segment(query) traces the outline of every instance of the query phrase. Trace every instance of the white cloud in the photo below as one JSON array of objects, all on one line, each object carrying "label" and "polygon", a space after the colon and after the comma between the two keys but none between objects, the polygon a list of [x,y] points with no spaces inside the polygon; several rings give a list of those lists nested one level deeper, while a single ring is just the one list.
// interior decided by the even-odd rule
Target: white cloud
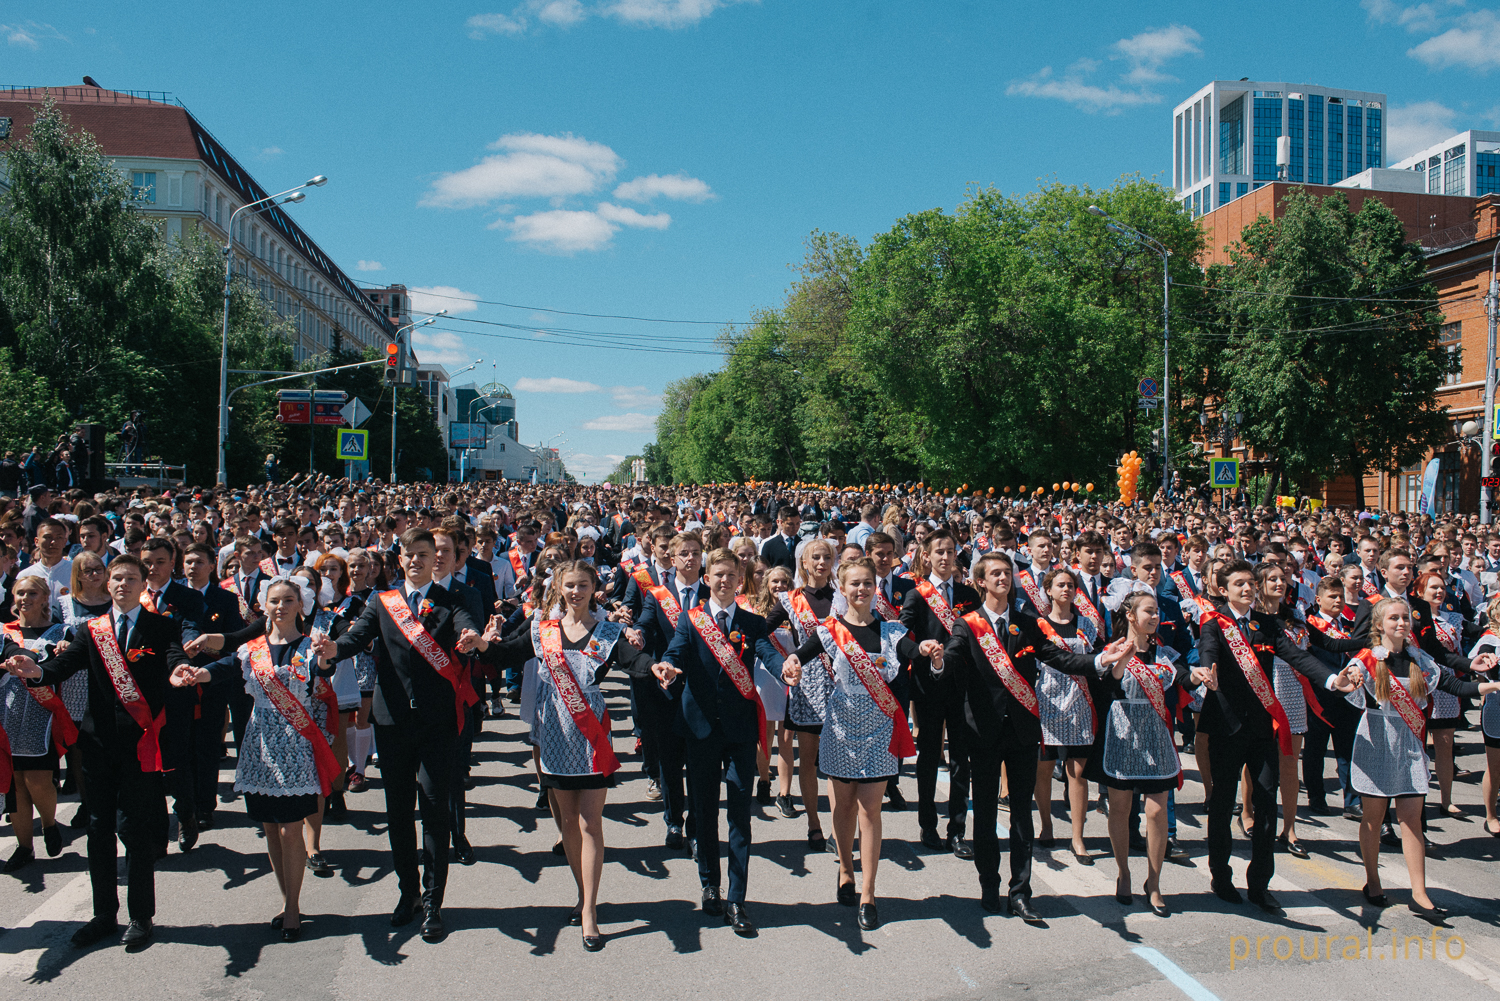
[{"label": "white cloud", "polygon": [[636,408],[659,407],[662,399],[662,394],[648,392],[645,386],[614,386],[610,391],[616,405],[625,408]]},{"label": "white cloud", "polygon": [[42,41],[68,41],[52,24],[27,21],[23,23],[9,24],[0,24],[0,34],[4,34],[8,43],[13,46],[35,50],[39,49]]},{"label": "white cloud", "polygon": [[1186,25],[1173,25],[1160,29],[1151,29],[1115,43],[1114,49],[1132,65],[1124,80],[1131,83],[1149,83],[1171,81],[1176,79],[1160,72],[1162,65],[1169,60],[1186,55],[1202,55],[1197,43],[1202,40],[1198,32]]},{"label": "white cloud", "polygon": [[596,212],[599,217],[611,223],[636,228],[666,229],[670,224],[672,218],[666,213],[643,214],[632,208],[618,206],[605,202],[597,204]]},{"label": "white cloud", "polygon": [[474,359],[469,352],[458,335],[445,331],[430,332],[415,328],[410,335],[420,361],[427,364],[439,364],[446,365],[466,363]]},{"label": "white cloud", "polygon": [[412,287],[407,290],[412,300],[412,309],[414,313],[431,314],[446,308],[449,314],[459,314],[477,311],[479,295],[466,292],[452,286],[431,286],[429,287]]},{"label": "white cloud", "polygon": [[624,414],[603,416],[586,422],[581,426],[586,430],[600,431],[645,432],[654,429],[656,420],[655,416],[633,412]]},{"label": "white cloud", "polygon": [[386,270],[384,266],[380,261],[359,260],[356,265],[357,270],[363,272],[373,272]]},{"label": "white cloud", "polygon": [[260,151],[259,156],[264,159],[270,159],[281,155],[285,152],[281,147],[274,146],[264,148]]},{"label": "white cloud", "polygon": [[1088,57],[1077,59],[1058,76],[1049,65],[1026,79],[1013,81],[1006,89],[1007,95],[1063,100],[1085,111],[1116,114],[1125,108],[1159,103],[1164,99],[1151,85],[1176,80],[1162,69],[1168,61],[1188,55],[1201,55],[1199,33],[1186,25],[1171,25],[1164,28],[1147,30],[1112,44],[1111,61],[1125,61],[1130,67],[1118,80],[1096,82],[1088,79],[1105,64]]},{"label": "white cloud", "polygon": [[1433,68],[1441,69],[1459,65],[1484,72],[1500,65],[1500,15],[1488,10],[1479,10],[1459,16],[1456,24],[1441,34],[1427,39],[1408,51],[1409,55]]},{"label": "white cloud", "polygon": [[640,27],[682,28],[698,23],[718,9],[740,2],[757,2],[757,0],[606,0],[588,5],[580,0],[527,0],[512,9],[511,14],[489,13],[472,16],[466,22],[470,39],[482,40],[491,35],[522,35],[534,25],[570,28],[592,17],[608,17],[625,24]]},{"label": "white cloud", "polygon": [[548,393],[575,394],[599,392],[603,387],[593,383],[558,377],[538,378],[522,377],[513,385],[516,390],[525,392]]},{"label": "white cloud", "polygon": [[419,204],[432,207],[460,207],[478,205],[509,197],[542,197],[557,198],[590,193],[612,181],[622,161],[608,146],[568,134],[549,136],[530,133],[504,135],[488,148],[506,151],[486,158],[472,167],[440,176]]},{"label": "white cloud", "polygon": [[613,194],[618,199],[637,202],[648,202],[659,196],[675,200],[702,202],[717,197],[706,182],[683,174],[677,174],[664,176],[654,174],[635,178],[616,187]]},{"label": "white cloud", "polygon": [[1367,11],[1371,20],[1383,23],[1394,23],[1414,33],[1425,32],[1429,33],[1439,30],[1451,11],[1465,6],[1465,0],[1436,0],[1405,7],[1390,0],[1362,0],[1361,6]]},{"label": "white cloud", "polygon": [[1458,112],[1436,101],[1424,101],[1390,109],[1387,125],[1387,142],[1386,163],[1396,162],[1457,132],[1456,121]]},{"label": "white cloud", "polygon": [[613,454],[597,455],[576,452],[565,455],[563,461],[567,471],[581,481],[599,481],[610,474],[627,456]]},{"label": "white cloud", "polygon": [[500,219],[491,227],[509,229],[512,234],[509,239],[559,253],[599,250],[607,246],[618,227],[593,212],[559,209],[518,216],[509,222]]}]

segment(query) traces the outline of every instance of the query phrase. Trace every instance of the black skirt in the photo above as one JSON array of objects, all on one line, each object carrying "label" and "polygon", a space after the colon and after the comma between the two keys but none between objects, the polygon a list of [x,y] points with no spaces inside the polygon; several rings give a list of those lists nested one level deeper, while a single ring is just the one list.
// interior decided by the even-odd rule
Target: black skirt
[{"label": "black skirt", "polygon": [[576,776],[566,775],[557,775],[541,772],[540,783],[542,788],[570,790],[607,789],[616,787],[616,781],[614,775],[593,774]]},{"label": "black skirt", "polygon": [[1463,715],[1444,718],[1432,718],[1427,721],[1427,728],[1429,731],[1438,730],[1455,730],[1463,720]]},{"label": "black skirt", "polygon": [[35,771],[54,772],[58,770],[58,758],[55,748],[42,755],[32,756],[15,756],[12,760],[13,770],[18,771]]},{"label": "black skirt", "polygon": [[1118,779],[1105,775],[1102,783],[1112,789],[1116,789],[1143,794],[1152,794],[1168,792],[1177,788],[1177,777],[1157,779],[1138,779],[1134,780]]},{"label": "black skirt", "polygon": [[271,823],[284,824],[294,823],[316,813],[318,806],[318,796],[314,794],[275,796],[251,793],[245,793],[246,812],[252,820],[261,823]]},{"label": "black skirt", "polygon": [[789,718],[784,721],[785,729],[792,732],[805,733],[816,736],[820,735],[823,728],[823,724],[802,725],[794,722]]},{"label": "black skirt", "polygon": [[1053,761],[1089,758],[1094,745],[1047,745],[1040,748],[1039,755],[1039,761]]}]

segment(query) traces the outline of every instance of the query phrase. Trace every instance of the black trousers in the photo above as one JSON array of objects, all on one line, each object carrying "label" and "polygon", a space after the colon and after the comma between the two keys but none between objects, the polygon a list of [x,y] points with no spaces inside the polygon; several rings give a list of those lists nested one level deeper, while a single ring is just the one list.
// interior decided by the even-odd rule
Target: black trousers
[{"label": "black trousers", "polygon": [[[119,909],[117,865],[117,832],[127,851],[127,908],[130,920],[147,921],[155,916],[154,867],[159,832],[166,829],[167,819],[163,773],[142,771],[137,753],[138,730],[103,742],[85,733],[78,740],[91,811],[87,837],[87,850],[95,916],[114,921]],[[117,828],[117,812],[124,820]]]},{"label": "black trousers", "polygon": [[[630,699],[634,733],[641,740],[642,772],[649,778],[657,780],[660,754],[659,747],[664,726],[660,721],[665,710],[655,705],[665,701],[654,678],[631,678]],[[670,716],[666,725],[670,727]]]},{"label": "black trousers", "polygon": [[[161,735],[161,749],[168,793],[172,796],[174,811],[180,822],[196,817],[197,757],[195,750],[196,735],[199,728],[196,717],[199,710],[198,694],[195,686],[183,689],[173,687],[168,690],[165,703],[165,720]],[[167,832],[164,824],[160,833],[162,842],[166,842]]]},{"label": "black trousers", "polygon": [[1352,751],[1361,712],[1350,705],[1340,696],[1323,699],[1323,713],[1332,725],[1332,729],[1315,715],[1308,712],[1308,730],[1303,743],[1302,760],[1309,804],[1321,807],[1326,806],[1326,786],[1324,776],[1324,761],[1331,742],[1336,762],[1336,771],[1342,791],[1344,810],[1352,809],[1359,804],[1359,797],[1353,790],[1350,780]]},{"label": "black trousers", "polygon": [[1233,882],[1229,861],[1232,849],[1231,816],[1238,799],[1238,789],[1242,767],[1248,767],[1251,784],[1250,793],[1255,822],[1251,837],[1252,855],[1247,874],[1248,888],[1252,891],[1265,891],[1274,872],[1274,839],[1276,830],[1280,751],[1275,735],[1249,735],[1242,732],[1234,735],[1212,734],[1210,738],[1210,765],[1214,788],[1208,806],[1207,835],[1210,873],[1213,880],[1226,885]]},{"label": "black trousers", "polygon": [[674,728],[674,703],[665,698],[654,678],[632,680],[634,704],[641,736],[645,771],[648,776],[656,781],[662,795],[663,816],[667,827],[683,829],[685,813],[689,812],[685,775],[686,741]]},{"label": "black trousers", "polygon": [[703,887],[719,887],[721,880],[719,825],[720,782],[725,785],[729,831],[729,881],[726,901],[743,904],[746,899],[748,861],[751,844],[751,809],[753,785],[758,776],[756,765],[757,742],[729,742],[716,734],[705,740],[687,737],[685,743],[688,759],[694,762],[688,772],[692,788],[694,835],[697,842],[700,881]]},{"label": "black trousers", "polygon": [[1039,743],[1023,739],[1008,729],[996,743],[969,747],[969,763],[973,793],[974,830],[973,841],[975,864],[982,892],[999,889],[998,798],[1002,763],[1006,768],[1011,806],[1009,843],[1011,876],[1008,897],[1029,899],[1032,894],[1030,883],[1034,834],[1033,806]]},{"label": "black trousers", "polygon": [[963,725],[961,700],[943,693],[932,696],[912,697],[911,708],[917,729],[916,744],[916,770],[919,826],[922,831],[937,831],[938,815],[935,799],[939,766],[942,755],[945,724],[948,736],[950,767],[946,835],[963,835],[966,827],[967,800],[970,782],[970,764],[964,743],[958,736]]},{"label": "black trousers", "polygon": [[201,816],[211,816],[217,804],[217,792],[220,764],[224,756],[223,723],[235,690],[232,684],[211,684],[204,687],[200,701],[200,714],[193,731],[194,774],[193,779],[193,797],[197,813]]},{"label": "black trousers", "polygon": [[466,839],[466,784],[472,764],[472,749],[475,735],[479,728],[479,705],[466,708],[465,728],[454,740],[455,754],[449,793],[450,827],[455,844],[459,839]]},{"label": "black trousers", "polygon": [[[450,798],[457,755],[457,735],[452,724],[416,722],[401,726],[375,724],[387,810],[388,835],[401,894],[407,896],[430,893],[434,904],[441,904],[447,879],[451,833]],[[426,866],[419,871],[415,811],[419,805],[423,831],[422,859]]]}]

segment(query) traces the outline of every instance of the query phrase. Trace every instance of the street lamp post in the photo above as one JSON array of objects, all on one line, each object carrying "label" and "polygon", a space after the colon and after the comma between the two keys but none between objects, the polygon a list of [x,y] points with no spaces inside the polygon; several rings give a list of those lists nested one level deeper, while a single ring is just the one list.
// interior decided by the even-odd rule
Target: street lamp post
[{"label": "street lamp post", "polygon": [[1096,205],[1090,205],[1087,210],[1091,214],[1109,220],[1105,227],[1116,234],[1134,237],[1161,256],[1163,263],[1163,378],[1161,390],[1161,403],[1163,411],[1162,436],[1162,487],[1164,496],[1168,494],[1170,485],[1170,470],[1169,409],[1168,405],[1170,374],[1169,360],[1170,322],[1169,308],[1171,283],[1169,265],[1172,251],[1158,240],[1115,219]]},{"label": "street lamp post", "polygon": [[[397,481],[396,469],[397,453],[397,405],[401,373],[398,369],[397,380],[392,386],[391,448],[390,459],[390,482],[393,487]],[[393,339],[399,347],[403,333],[410,329],[423,327],[436,322],[437,318],[448,313],[448,309],[444,308],[420,321],[416,321],[399,327]]]},{"label": "street lamp post", "polygon": [[321,186],[327,183],[327,176],[318,175],[298,186],[244,205],[232,212],[226,230],[226,243],[223,250],[225,265],[219,405],[218,454],[217,483],[220,487],[228,485],[225,450],[228,430],[228,348],[230,305],[232,282],[232,247],[235,220],[242,211],[273,203],[283,204],[299,202],[305,198],[304,188]]},{"label": "street lamp post", "polygon": [[[460,483],[465,482],[466,464],[467,455],[472,451],[471,447],[461,448],[460,465]],[[477,396],[470,402],[467,425],[471,427],[476,413],[474,407],[483,397]],[[481,414],[485,411],[499,405],[496,401],[495,403],[489,403],[484,407],[479,409],[477,413]]]},{"label": "street lamp post", "polygon": [[[1495,421],[1497,319],[1500,315],[1500,278],[1496,275],[1497,257],[1500,253],[1500,239],[1492,252],[1490,283],[1486,303],[1488,319],[1484,413],[1481,423],[1483,431],[1481,453],[1481,472],[1483,480],[1493,476],[1493,464],[1492,449],[1496,438]],[[1480,493],[1480,520],[1482,524],[1490,524],[1492,519],[1489,501],[1489,488],[1482,483]]]}]

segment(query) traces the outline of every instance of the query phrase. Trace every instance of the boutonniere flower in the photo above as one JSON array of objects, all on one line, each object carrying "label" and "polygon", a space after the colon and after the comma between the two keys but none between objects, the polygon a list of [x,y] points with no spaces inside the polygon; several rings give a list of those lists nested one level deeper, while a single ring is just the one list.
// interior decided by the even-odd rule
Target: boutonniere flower
[{"label": "boutonniere flower", "polygon": [[311,673],[308,669],[308,661],[299,651],[292,656],[289,666],[289,673],[299,681],[306,681]]},{"label": "boutonniere flower", "polygon": [[1371,648],[1371,655],[1378,661],[1384,661],[1389,657],[1390,651],[1382,645],[1377,645]]},{"label": "boutonniere flower", "polygon": [[218,621],[221,617],[221,613],[213,613],[210,618],[210,622]]},{"label": "boutonniere flower", "polygon": [[1251,632],[1255,632],[1259,631],[1259,625],[1256,621],[1251,621],[1248,628]]},{"label": "boutonniere flower", "polygon": [[129,662],[134,663],[138,662],[142,657],[147,656],[154,655],[155,651],[149,648],[137,648],[129,650],[125,653],[125,657]]},{"label": "boutonniere flower", "polygon": [[430,599],[424,598],[419,606],[419,614],[421,617],[425,617],[433,611],[434,606]]}]

